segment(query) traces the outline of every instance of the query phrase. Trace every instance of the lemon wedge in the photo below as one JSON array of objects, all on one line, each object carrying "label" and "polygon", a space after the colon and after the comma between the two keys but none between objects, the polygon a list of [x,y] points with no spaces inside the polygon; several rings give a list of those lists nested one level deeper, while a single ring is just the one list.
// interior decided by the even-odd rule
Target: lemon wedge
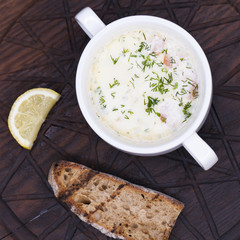
[{"label": "lemon wedge", "polygon": [[45,120],[49,112],[55,104],[60,98],[60,94],[50,89],[46,88],[35,88],[25,92],[16,99],[10,111],[8,119],[8,126],[10,131],[12,135],[19,144],[23,147],[27,149],[31,149],[35,140],[37,137],[39,131],[42,124]]}]

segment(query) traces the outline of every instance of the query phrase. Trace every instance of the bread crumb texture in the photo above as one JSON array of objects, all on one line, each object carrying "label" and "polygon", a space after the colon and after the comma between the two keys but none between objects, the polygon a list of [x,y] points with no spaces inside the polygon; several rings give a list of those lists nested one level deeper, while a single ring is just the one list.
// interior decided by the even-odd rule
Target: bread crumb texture
[{"label": "bread crumb texture", "polygon": [[90,224],[109,236],[116,238],[131,240],[167,240],[174,225],[177,218],[184,206],[182,203],[166,195],[156,191],[135,185],[123,180],[104,173],[98,172],[79,164],[63,161],[59,161],[53,165],[49,174],[49,181],[53,188],[56,184],[58,188],[57,197],[66,203],[81,219]]}]

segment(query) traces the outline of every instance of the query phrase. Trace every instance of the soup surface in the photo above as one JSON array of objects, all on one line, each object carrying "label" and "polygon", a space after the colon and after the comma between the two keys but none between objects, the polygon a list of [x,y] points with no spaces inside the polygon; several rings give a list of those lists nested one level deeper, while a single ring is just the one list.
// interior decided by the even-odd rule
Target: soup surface
[{"label": "soup surface", "polygon": [[108,43],[108,44],[97,53],[91,68],[89,86],[91,99],[97,115],[102,122],[120,135],[132,140],[139,142],[154,141],[172,135],[186,124],[194,113],[198,101],[199,91],[199,81],[194,59],[189,49],[175,37],[159,31],[143,30],[134,30],[126,33]]}]

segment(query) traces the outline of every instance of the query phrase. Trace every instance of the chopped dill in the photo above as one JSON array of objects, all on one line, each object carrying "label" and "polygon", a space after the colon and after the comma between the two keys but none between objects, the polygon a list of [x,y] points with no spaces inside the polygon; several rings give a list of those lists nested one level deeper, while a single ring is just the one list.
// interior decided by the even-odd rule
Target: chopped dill
[{"label": "chopped dill", "polygon": [[99,99],[99,101],[100,105],[104,107],[105,108],[106,108],[106,104],[104,104],[105,102],[105,100],[103,96],[102,95]]},{"label": "chopped dill", "polygon": [[122,53],[125,54],[129,52],[129,50],[124,48],[123,49]]},{"label": "chopped dill", "polygon": [[113,58],[112,55],[110,55],[111,59],[112,60],[114,65],[118,62],[119,58],[120,57],[116,58]]},{"label": "chopped dill", "polygon": [[174,90],[178,88],[178,82],[176,82],[173,88]]},{"label": "chopped dill", "polygon": [[101,105],[106,102],[105,101],[105,100],[103,96],[102,95],[99,99],[100,106]]},{"label": "chopped dill", "polygon": [[170,63],[176,63],[175,59],[172,57],[170,59]]},{"label": "chopped dill", "polygon": [[136,74],[133,75],[137,78],[138,78],[140,77]]},{"label": "chopped dill", "polygon": [[121,84],[118,82],[119,81],[114,78],[114,83],[112,84],[109,83],[110,88],[113,88],[115,86],[119,86]]},{"label": "chopped dill", "polygon": [[135,86],[133,82],[132,81],[128,81],[132,84],[133,88],[135,88]]},{"label": "chopped dill", "polygon": [[148,51],[150,50],[150,46],[145,42],[141,42],[140,46],[139,44],[139,49],[136,51],[141,52],[142,52],[143,48],[144,49]]},{"label": "chopped dill", "polygon": [[143,31],[142,33],[144,38],[146,41],[146,37]]},{"label": "chopped dill", "polygon": [[183,112],[185,117],[185,120],[183,122],[187,121],[188,118],[192,115],[189,111],[189,110],[191,106],[191,102],[187,102],[184,106],[183,108]]},{"label": "chopped dill", "polygon": [[164,49],[163,48],[162,53],[166,53],[167,55],[167,49]]},{"label": "chopped dill", "polygon": [[198,91],[198,84],[196,84],[192,92],[192,96],[195,98],[197,98],[199,96]]}]

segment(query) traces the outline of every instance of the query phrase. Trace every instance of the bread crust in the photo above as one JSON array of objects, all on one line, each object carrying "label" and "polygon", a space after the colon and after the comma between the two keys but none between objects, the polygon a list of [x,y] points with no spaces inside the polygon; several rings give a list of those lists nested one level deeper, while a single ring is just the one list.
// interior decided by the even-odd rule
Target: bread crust
[{"label": "bread crust", "polygon": [[[111,174],[101,173],[93,170],[83,165],[75,163],[65,161],[61,160],[53,163],[49,171],[48,180],[53,189],[54,195],[64,201],[68,205],[72,212],[76,214],[81,220],[89,224],[100,231],[104,234],[110,237],[115,238],[121,239],[132,240],[132,238],[125,237],[108,230],[107,227],[98,224],[93,218],[89,217],[87,213],[82,209],[76,206],[74,201],[71,197],[66,194],[66,196],[61,195],[63,191],[65,193],[69,192],[69,188],[64,189],[61,192],[61,183],[59,179],[58,173],[59,169],[74,168],[79,168],[79,173],[84,171],[87,173],[86,176],[87,181],[93,177],[94,178],[97,174],[101,178],[107,179],[111,181],[116,181],[116,183],[120,184],[121,188],[126,187],[132,191],[137,192],[140,194],[145,193],[149,193],[154,194],[154,198],[152,200],[156,199],[159,201],[163,200],[174,207],[178,213],[176,217],[178,216],[184,207],[184,204],[177,200],[167,195],[151,189],[131,183],[115,176],[109,175]],[[174,225],[176,220],[174,218],[172,226],[166,228],[166,232],[164,236],[163,240],[167,240]],[[88,184],[86,182],[82,184]]]},{"label": "bread crust", "polygon": [[[107,229],[101,226],[96,223],[90,221],[85,217],[84,217],[82,213],[79,209],[74,206],[70,206],[72,205],[68,206],[70,207],[71,211],[77,215],[80,219],[86,223],[90,224],[93,227],[97,229],[101,232],[107,236],[111,237],[116,239],[116,238],[125,240],[125,238],[119,235],[117,235],[108,231]],[[51,165],[48,176],[48,181],[50,185],[51,185],[55,196],[58,197],[59,195],[59,189],[58,184],[55,177],[56,177],[56,174],[54,170],[55,170],[56,164],[63,164],[63,167],[69,166],[69,163],[62,160],[58,161],[56,161]],[[77,164],[77,165],[83,167],[81,168],[91,169],[81,164]],[[67,205],[69,205],[68,202]],[[70,163],[73,164],[75,163]]]}]

